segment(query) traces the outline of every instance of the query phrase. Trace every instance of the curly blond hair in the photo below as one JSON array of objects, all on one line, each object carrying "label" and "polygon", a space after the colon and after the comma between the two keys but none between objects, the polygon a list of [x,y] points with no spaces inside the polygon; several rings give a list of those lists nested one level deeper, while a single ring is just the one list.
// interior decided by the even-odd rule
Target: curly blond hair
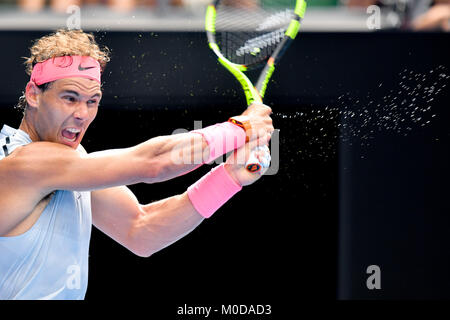
[{"label": "curly blond hair", "polygon": [[[55,57],[76,55],[81,56],[89,56],[95,59],[99,62],[102,73],[110,59],[110,50],[106,47],[101,47],[97,44],[93,35],[80,30],[69,30],[61,29],[49,35],[44,36],[36,40],[30,49],[31,57],[25,57],[26,73],[30,76],[34,66],[38,63]],[[19,103],[17,104],[17,108],[25,111],[26,107],[26,99],[23,94],[19,99]],[[48,84],[40,86],[43,90],[47,89]]]}]

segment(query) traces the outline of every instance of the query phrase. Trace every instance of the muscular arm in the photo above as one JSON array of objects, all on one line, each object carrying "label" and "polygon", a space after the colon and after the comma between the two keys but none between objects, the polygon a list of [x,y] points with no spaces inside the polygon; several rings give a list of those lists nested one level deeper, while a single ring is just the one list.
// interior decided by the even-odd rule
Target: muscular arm
[{"label": "muscular arm", "polygon": [[[184,173],[199,165],[190,160],[195,158],[200,159],[204,149],[209,147],[199,134],[186,133],[177,135],[157,137],[130,148],[109,150],[83,155],[72,149],[60,144],[45,142],[36,142],[19,148],[10,156],[0,162],[0,173],[7,178],[1,181],[14,180],[22,184],[32,185],[45,193],[61,189],[68,190],[87,191],[122,185],[128,185],[142,182],[147,183],[153,183],[163,181]],[[185,162],[173,161],[175,153],[180,154],[187,154]],[[174,158],[179,160],[180,156]]]},{"label": "muscular arm", "polygon": [[167,198],[147,205],[140,205],[131,191],[124,186],[91,192],[92,204],[93,224],[103,232],[139,256],[147,257],[181,238],[191,231],[201,223],[203,218],[193,207],[186,193]]},{"label": "muscular arm", "polygon": [[[203,217],[193,206],[187,192],[146,205],[140,205],[133,193],[125,186],[91,192],[93,222],[96,227],[139,256],[147,257],[176,241],[191,231],[201,223]],[[251,184],[260,178],[260,174],[249,173],[244,166],[235,163],[234,157],[239,158],[253,148],[253,144],[249,143],[235,152],[232,157],[228,158],[224,168],[235,183],[243,186]],[[262,151],[256,154],[261,162],[263,156],[268,156]],[[227,180],[216,181],[222,187],[227,184]],[[213,196],[213,193],[203,196]]]},{"label": "muscular arm", "polygon": [[47,142],[35,142],[25,146],[17,148],[12,154],[0,162],[0,215],[0,235],[5,234],[26,219],[38,202],[48,194],[55,190],[65,190],[90,191],[143,182],[148,183],[153,183],[166,180],[194,169],[199,164],[193,164],[173,161],[173,150],[193,159],[201,159],[201,155],[208,146],[199,134],[186,133],[177,135],[157,137],[131,148],[105,151],[84,155],[64,145]]}]

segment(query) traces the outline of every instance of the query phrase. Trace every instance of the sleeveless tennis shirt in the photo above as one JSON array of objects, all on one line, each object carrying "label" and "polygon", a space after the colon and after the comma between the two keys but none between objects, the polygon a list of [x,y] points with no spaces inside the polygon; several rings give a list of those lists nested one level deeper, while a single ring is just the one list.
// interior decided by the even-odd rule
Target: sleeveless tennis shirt
[{"label": "sleeveless tennis shirt", "polygon": [[[0,237],[0,299],[24,299],[28,300],[45,299],[71,300],[84,299],[87,288],[88,276],[88,255],[92,221],[90,192],[78,192],[62,190],[57,190],[35,224],[26,232],[18,236],[6,237]],[[0,161],[11,153],[18,147],[32,142],[28,134],[21,130],[17,130],[5,125],[0,133]],[[85,152],[81,145],[77,148],[77,152]]]}]

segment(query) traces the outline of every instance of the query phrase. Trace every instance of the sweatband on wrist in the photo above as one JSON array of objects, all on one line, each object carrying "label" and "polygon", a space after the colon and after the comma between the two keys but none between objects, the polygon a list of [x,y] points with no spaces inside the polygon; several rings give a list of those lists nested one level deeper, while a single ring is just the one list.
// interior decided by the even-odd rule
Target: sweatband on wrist
[{"label": "sweatband on wrist", "polygon": [[34,65],[31,76],[30,81],[38,85],[54,81],[60,79],[74,77],[81,77],[90,79],[101,83],[101,70],[99,62],[93,58],[88,56],[62,56],[58,57],[54,57]]},{"label": "sweatband on wrist", "polygon": [[224,204],[235,194],[241,190],[242,186],[235,182],[225,169],[224,164],[221,164],[213,169],[199,180],[188,188],[187,194],[194,207],[203,217],[208,218]]},{"label": "sweatband on wrist", "polygon": [[207,159],[203,159],[204,163],[208,163],[221,156],[231,151],[239,148],[245,144],[246,140],[246,132],[241,128],[229,122],[224,122],[201,129],[192,131],[190,132],[201,134],[207,142],[209,146],[209,154]]}]

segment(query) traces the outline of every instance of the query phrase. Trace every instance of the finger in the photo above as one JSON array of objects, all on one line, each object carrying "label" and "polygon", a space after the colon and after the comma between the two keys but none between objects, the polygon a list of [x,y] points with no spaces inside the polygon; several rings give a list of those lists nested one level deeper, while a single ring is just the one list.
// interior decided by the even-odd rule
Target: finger
[{"label": "finger", "polygon": [[261,170],[259,172],[260,175],[264,175],[266,173],[270,166],[270,152],[268,158],[264,157],[262,157],[260,158]]},{"label": "finger", "polygon": [[271,139],[272,134],[271,133],[267,133],[266,135],[261,137],[257,139],[257,145],[260,146],[268,145]]},{"label": "finger", "polygon": [[262,140],[261,142],[260,139],[254,139],[256,140],[252,140],[246,143],[245,147],[246,149],[252,151],[250,150],[254,150],[257,147],[262,144]]},{"label": "finger", "polygon": [[259,151],[262,156],[266,156],[269,155],[270,157],[270,150],[268,146],[266,145],[262,146],[257,147]]},{"label": "finger", "polygon": [[271,156],[269,148],[265,145],[266,146],[260,146],[256,148],[257,157],[259,161],[263,168],[267,168],[270,166]]},{"label": "finger", "polygon": [[266,146],[258,146],[252,150],[250,157],[247,162],[247,165],[254,163],[258,163],[260,166],[260,170],[257,172],[263,175],[266,170],[262,170],[269,168],[271,159],[270,155],[270,151],[268,147]]},{"label": "finger", "polygon": [[[259,168],[261,168],[266,165],[270,164],[270,159],[268,161],[267,156],[268,154],[270,158],[270,151],[269,153],[268,151],[269,149],[265,146],[259,146],[252,144],[248,143],[243,153],[242,151],[240,155],[245,157],[245,164],[246,168],[250,167],[254,168],[252,164],[257,164]],[[262,160],[265,163],[261,163]]]},{"label": "finger", "polygon": [[267,131],[265,130],[260,129],[258,130],[254,129],[250,129],[247,134],[247,135],[249,138],[249,142],[252,142],[257,141],[260,139],[266,139],[267,137],[266,138]]},{"label": "finger", "polygon": [[265,167],[263,166],[262,165],[260,172],[259,170],[259,174],[262,176],[263,175],[269,170],[270,166]]},{"label": "finger", "polygon": [[272,109],[269,107],[265,105],[261,105],[259,108],[260,111],[264,113],[264,115],[269,116],[272,114]]},{"label": "finger", "polygon": [[250,105],[247,109],[247,110],[251,111],[255,110],[253,111],[261,112],[268,115],[272,114],[272,109],[266,105],[265,105],[262,103],[258,102],[254,102],[254,103]]}]

